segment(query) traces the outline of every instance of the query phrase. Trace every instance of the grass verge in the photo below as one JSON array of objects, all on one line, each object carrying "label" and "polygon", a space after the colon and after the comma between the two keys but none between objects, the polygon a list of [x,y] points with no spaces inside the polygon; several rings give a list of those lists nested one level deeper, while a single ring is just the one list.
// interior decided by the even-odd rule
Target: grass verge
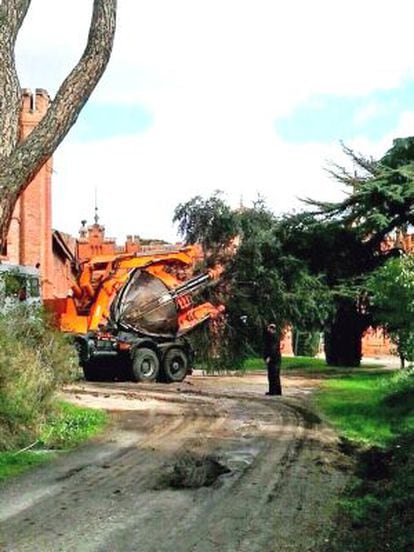
[{"label": "grass verge", "polygon": [[414,451],[414,376],[408,374],[372,373],[349,373],[345,376],[326,380],[316,398],[316,406],[344,436],[346,448],[356,454],[357,464],[355,478],[341,500],[338,526],[333,543],[326,550],[330,552],[379,552],[383,551],[404,552],[414,550],[414,466],[412,462]]},{"label": "grass verge", "polygon": [[46,461],[51,458],[51,454],[44,452],[25,451],[18,454],[14,452],[0,452],[0,481],[12,476],[17,475],[28,469]]},{"label": "grass verge", "polygon": [[42,428],[38,439],[29,450],[0,452],[0,480],[19,474],[34,466],[53,458],[53,451],[63,451],[75,447],[102,430],[107,423],[108,417],[105,411],[80,407],[64,402],[58,402]]},{"label": "grass verge", "polygon": [[73,448],[94,435],[103,429],[107,423],[108,417],[105,411],[101,410],[77,406],[73,404],[65,402],[59,402],[53,414],[43,428],[40,437],[40,444],[49,449],[64,449]]},{"label": "grass verge", "polygon": [[[325,374],[330,375],[339,374],[346,370],[350,370],[355,371],[355,368],[348,368],[344,367],[338,368],[327,366],[325,359],[320,358],[293,356],[295,357],[282,356],[282,362],[281,369],[286,372],[291,371],[298,371],[310,374]],[[247,371],[264,370],[266,369],[263,359],[259,357],[252,357],[245,360],[243,364],[243,370]],[[364,362],[361,366],[364,369],[368,368],[379,369],[384,367],[378,364]]]}]

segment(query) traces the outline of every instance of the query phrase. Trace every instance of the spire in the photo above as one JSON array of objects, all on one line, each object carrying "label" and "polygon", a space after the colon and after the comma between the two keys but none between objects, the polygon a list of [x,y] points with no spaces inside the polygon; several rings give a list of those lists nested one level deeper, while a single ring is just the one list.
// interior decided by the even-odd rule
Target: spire
[{"label": "spire", "polygon": [[82,220],[81,223],[81,227],[79,231],[79,237],[81,238],[85,238],[87,234],[86,224],[87,222],[86,220]]},{"label": "spire", "polygon": [[95,186],[95,211],[94,220],[96,225],[98,224],[99,220],[98,212],[97,197],[97,189]]}]

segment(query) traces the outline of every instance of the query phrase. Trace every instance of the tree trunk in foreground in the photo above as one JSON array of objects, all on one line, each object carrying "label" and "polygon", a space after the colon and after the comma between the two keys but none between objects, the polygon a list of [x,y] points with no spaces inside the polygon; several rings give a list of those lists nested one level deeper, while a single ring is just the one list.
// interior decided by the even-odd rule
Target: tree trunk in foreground
[{"label": "tree trunk in foreground", "polygon": [[18,33],[27,14],[31,0],[1,0],[0,5],[0,251],[4,247],[14,207],[18,198],[42,166],[52,155],[76,121],[79,114],[104,72],[110,57],[115,33],[117,0],[94,0],[92,17],[86,49],[79,61],[60,87],[45,116],[24,141],[19,142],[19,122],[21,106],[21,90],[16,70],[14,50]]}]

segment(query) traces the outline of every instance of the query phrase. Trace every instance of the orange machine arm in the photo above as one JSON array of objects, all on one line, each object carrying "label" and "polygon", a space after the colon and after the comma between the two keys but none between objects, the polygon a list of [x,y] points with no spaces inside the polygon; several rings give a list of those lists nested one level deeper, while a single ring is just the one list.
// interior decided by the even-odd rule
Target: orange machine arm
[{"label": "orange machine arm", "polygon": [[98,292],[96,298],[91,307],[88,319],[88,330],[96,330],[101,325],[106,323],[109,316],[110,306],[118,290],[123,286],[127,279],[130,271],[137,268],[144,269],[158,277],[166,284],[168,288],[174,288],[179,284],[178,280],[172,275],[165,271],[165,266],[179,263],[185,266],[190,266],[194,264],[196,252],[196,248],[189,247],[182,250],[167,252],[156,254],[143,254],[135,256],[119,258],[115,259],[113,263],[113,270],[109,274],[107,278],[103,280]]},{"label": "orange machine arm", "polygon": [[[201,276],[202,283],[198,284],[198,277],[182,282],[175,275],[168,272],[167,267],[178,263],[184,267],[192,267],[199,256],[199,248],[195,245],[178,250],[129,255],[105,256],[97,257],[84,264],[78,282],[73,288],[73,297],[67,299],[67,308],[60,318],[60,325],[62,330],[78,333],[85,333],[90,330],[97,330],[101,326],[106,324],[109,318],[111,304],[118,291],[128,279],[130,271],[137,268],[144,269],[158,278],[171,290],[184,288],[182,292],[174,299],[178,309],[178,315],[179,333],[185,333],[209,317],[217,316],[222,310],[208,303],[204,303],[196,307],[192,304],[191,293],[203,285],[208,280],[217,279],[222,269],[211,269],[205,276]],[[190,286],[187,291],[188,282],[193,282]]]}]

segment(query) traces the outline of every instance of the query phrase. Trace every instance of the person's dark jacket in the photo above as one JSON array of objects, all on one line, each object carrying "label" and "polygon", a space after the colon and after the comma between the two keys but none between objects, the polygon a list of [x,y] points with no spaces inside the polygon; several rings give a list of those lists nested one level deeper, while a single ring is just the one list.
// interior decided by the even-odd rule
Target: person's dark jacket
[{"label": "person's dark jacket", "polygon": [[264,359],[270,358],[274,362],[280,362],[281,360],[280,343],[280,339],[279,335],[275,332],[266,331],[264,338],[264,350],[263,355]]}]

